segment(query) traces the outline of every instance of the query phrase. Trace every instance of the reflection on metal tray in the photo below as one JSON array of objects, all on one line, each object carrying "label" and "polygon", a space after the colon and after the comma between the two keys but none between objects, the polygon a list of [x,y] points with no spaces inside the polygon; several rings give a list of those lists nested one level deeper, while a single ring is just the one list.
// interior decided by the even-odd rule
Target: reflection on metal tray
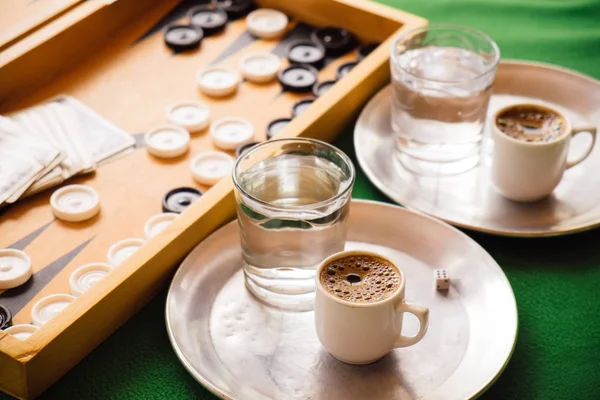
[{"label": "reflection on metal tray", "polygon": [[[390,399],[425,399],[464,400],[480,394],[497,376],[507,363],[515,344],[517,327],[516,303],[509,282],[495,261],[473,240],[445,223],[399,207],[370,201],[353,201],[350,212],[347,249],[364,249],[379,252],[397,262],[406,274],[406,299],[430,307],[430,327],[424,339],[412,347],[396,350],[374,364],[363,366],[350,366],[335,360],[322,349],[314,331],[313,312],[284,312],[264,305],[253,298],[244,286],[238,228],[236,220],[221,228],[196,247],[183,262],[171,285],[167,301],[166,318],[170,340],[180,360],[196,379],[220,397],[230,399],[311,399],[315,400]],[[433,273],[436,268],[446,268],[452,277],[452,288],[447,292],[435,291]],[[418,325],[415,318],[405,317],[404,334],[415,334]]]},{"label": "reflection on metal tray", "polygon": [[[490,187],[489,172],[491,161],[491,142],[489,138],[489,116],[505,105],[518,102],[544,102],[556,108],[572,119],[575,126],[581,125],[600,124],[600,82],[571,71],[544,64],[515,61],[502,61],[498,70],[488,114],[482,161],[479,167],[459,176],[436,178],[415,176],[393,161],[393,138],[390,120],[391,105],[390,88],[385,88],[370,101],[361,114],[356,126],[354,140],[358,160],[369,179],[387,196],[402,205],[431,215],[458,226],[495,234],[515,236],[549,236],[581,231],[600,225],[600,158],[600,141],[596,142],[595,148],[585,161],[565,172],[563,179],[552,195],[543,201],[530,204],[521,204],[504,199]],[[570,154],[577,155],[587,148],[590,138],[580,134],[571,141]]]}]

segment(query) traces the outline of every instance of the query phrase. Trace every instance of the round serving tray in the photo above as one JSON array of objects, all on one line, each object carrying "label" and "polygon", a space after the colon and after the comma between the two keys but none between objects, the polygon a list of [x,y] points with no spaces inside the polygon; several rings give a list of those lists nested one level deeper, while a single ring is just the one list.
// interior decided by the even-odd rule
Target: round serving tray
[{"label": "round serving tray", "polygon": [[[600,141],[597,142],[590,156],[582,163],[566,171],[562,180],[551,196],[539,202],[527,204],[513,202],[502,197],[491,188],[489,174],[491,162],[491,141],[489,137],[490,115],[500,108],[511,103],[541,101],[554,106],[572,119],[575,125],[600,125],[600,82],[584,75],[565,69],[545,64],[519,61],[502,61],[499,66],[490,103],[480,166],[466,173],[450,177],[420,177],[409,172],[394,160],[394,141],[391,125],[391,90],[389,86],[381,90],[362,111],[355,129],[354,142],[359,163],[368,177],[379,190],[398,203],[441,219],[456,226],[489,233],[510,236],[550,236],[577,232],[600,226]],[[571,141],[570,154],[579,155],[587,148],[590,138],[580,134]]]},{"label": "round serving tray", "polygon": [[[347,249],[363,249],[378,252],[397,262],[406,275],[406,299],[430,308],[430,328],[423,340],[411,347],[395,350],[377,362],[366,366],[351,366],[337,361],[320,346],[314,330],[313,312],[290,312],[269,307],[258,301],[248,292],[244,285],[238,226],[236,220],[218,230],[197,246],[182,263],[173,280],[167,297],[166,320],[169,337],[178,357],[193,377],[218,396],[225,399],[297,399],[328,400],[429,399],[462,400],[476,397],[490,385],[506,366],[515,344],[517,331],[517,312],[515,298],[506,276],[490,255],[469,237],[443,222],[397,206],[368,201],[353,201],[349,216]],[[434,286],[434,272],[438,268],[446,268],[453,280],[449,291],[437,291]],[[405,316],[404,334],[414,334],[419,326],[415,318]]]}]

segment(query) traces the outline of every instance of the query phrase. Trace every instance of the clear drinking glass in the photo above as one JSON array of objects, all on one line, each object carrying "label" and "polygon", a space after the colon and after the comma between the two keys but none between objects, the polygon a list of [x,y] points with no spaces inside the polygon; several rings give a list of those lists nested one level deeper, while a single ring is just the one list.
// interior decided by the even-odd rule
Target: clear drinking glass
[{"label": "clear drinking glass", "polygon": [[241,241],[246,286],[260,299],[266,303],[288,309],[305,310],[312,308],[314,295],[314,274],[319,263],[328,256],[344,249],[346,234],[346,224],[355,174],[352,162],[342,151],[326,143],[310,139],[281,139],[267,141],[253,147],[239,157],[234,167],[233,176]]},{"label": "clear drinking glass", "polygon": [[392,125],[396,140],[396,156],[404,167],[418,175],[449,175],[462,173],[476,166],[479,162],[484,123],[500,54],[498,47],[491,38],[480,32],[466,27],[442,24],[433,25],[413,30],[399,37],[393,42],[390,61],[392,80]]}]

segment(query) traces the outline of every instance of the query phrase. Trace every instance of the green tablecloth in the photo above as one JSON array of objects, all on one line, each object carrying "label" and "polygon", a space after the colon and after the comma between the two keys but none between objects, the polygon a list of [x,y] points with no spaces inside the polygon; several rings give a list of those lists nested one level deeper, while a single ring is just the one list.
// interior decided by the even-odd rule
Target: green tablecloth
[{"label": "green tablecloth", "polygon": [[[481,398],[486,399],[600,399],[600,250],[594,246],[600,239],[600,230],[567,237],[547,239],[508,239],[467,232],[489,252],[503,268],[509,279],[516,295],[520,320],[518,340],[513,357],[502,376]],[[504,57],[536,60],[554,63],[600,78],[600,0],[380,0],[385,3],[428,18],[432,22],[448,22],[464,24],[485,31],[497,41]],[[42,399],[214,399],[212,395],[190,377],[178,361],[168,341],[164,320],[165,293],[161,294],[43,395]],[[389,201],[370,184],[359,170],[354,197]],[[351,127],[337,140],[337,145],[354,156]]]}]

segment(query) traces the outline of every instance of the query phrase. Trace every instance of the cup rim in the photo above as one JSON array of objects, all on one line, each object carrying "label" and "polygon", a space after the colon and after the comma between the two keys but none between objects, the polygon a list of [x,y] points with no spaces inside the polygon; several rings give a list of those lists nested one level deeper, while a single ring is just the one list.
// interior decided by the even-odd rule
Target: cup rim
[{"label": "cup rim", "polygon": [[[232,177],[235,188],[240,191],[243,195],[247,197],[257,204],[273,209],[282,210],[309,209],[319,208],[336,201],[352,190],[356,177],[356,171],[351,159],[347,154],[338,148],[326,142],[315,139],[297,137],[299,138],[289,138],[271,139],[260,143],[254,146],[238,157],[235,162],[232,171]],[[348,166],[351,174],[351,178],[345,189],[326,200],[306,205],[281,207],[257,198],[249,193],[241,186],[236,173],[239,164],[243,159],[267,145],[280,142],[302,142],[316,144],[323,146],[337,153],[340,157]]]},{"label": "cup rim", "polygon": [[[519,103],[515,103],[502,107],[493,114],[492,125],[495,134],[509,141],[526,146],[536,146],[540,147],[549,146],[559,143],[569,137],[572,130],[572,125],[570,119],[561,112],[550,106],[533,102],[521,102]],[[550,111],[561,117],[566,123],[567,129],[559,136],[550,141],[540,142],[527,142],[513,138],[503,133],[497,125],[496,120],[500,114],[512,108],[522,107],[529,106],[545,109]]]},{"label": "cup rim", "polygon": [[453,80],[425,79],[429,81],[438,83],[455,84],[464,83],[478,79],[488,74],[497,68],[501,58],[500,50],[498,44],[488,35],[476,29],[464,25],[448,23],[434,23],[428,25],[412,29],[398,36],[392,41],[390,51],[390,59],[394,66],[396,66],[404,72],[417,79],[424,79],[414,74],[401,66],[398,62],[398,56],[394,50],[398,42],[407,38],[419,32],[424,32],[429,30],[442,28],[445,29],[452,29],[466,31],[479,36],[483,38],[489,42],[494,50],[495,56],[493,61],[484,72],[481,73],[476,76],[467,79]]},{"label": "cup rim", "polygon": [[[366,308],[377,307],[388,303],[397,301],[397,298],[400,297],[404,290],[405,286],[405,278],[403,273],[396,263],[391,260],[387,257],[375,252],[364,250],[344,250],[331,255],[322,261],[317,268],[315,277],[317,290],[330,299],[340,304],[351,307],[358,308]],[[370,303],[358,303],[352,302],[338,298],[327,291],[322,285],[320,281],[320,275],[325,266],[335,260],[354,255],[364,255],[382,259],[393,265],[399,272],[401,281],[396,291],[389,297],[383,300]]]}]

